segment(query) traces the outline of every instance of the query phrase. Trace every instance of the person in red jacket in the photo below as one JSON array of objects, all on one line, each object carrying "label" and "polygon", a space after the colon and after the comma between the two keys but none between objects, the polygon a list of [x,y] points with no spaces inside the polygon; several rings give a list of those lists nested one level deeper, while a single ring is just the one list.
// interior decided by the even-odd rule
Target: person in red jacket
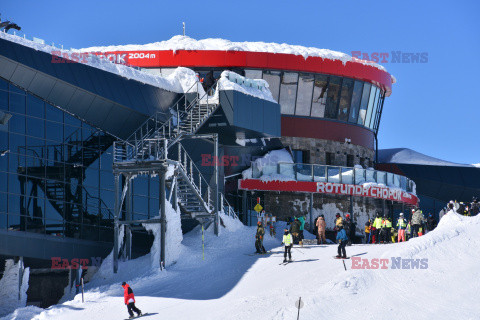
[{"label": "person in red jacket", "polygon": [[140,311],[135,305],[135,300],[133,291],[130,287],[126,282],[122,282],[122,286],[124,289],[124,302],[126,306],[127,304],[127,309],[130,316],[129,318],[133,318],[134,316],[133,310],[137,313],[137,317],[142,315],[141,309]]}]

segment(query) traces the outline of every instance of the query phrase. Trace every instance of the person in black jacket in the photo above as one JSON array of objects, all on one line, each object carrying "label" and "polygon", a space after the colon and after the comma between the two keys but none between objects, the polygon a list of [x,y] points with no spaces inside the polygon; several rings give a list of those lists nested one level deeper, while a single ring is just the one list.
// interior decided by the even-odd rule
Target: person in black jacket
[{"label": "person in black jacket", "polygon": [[214,75],[212,70],[208,72],[204,79],[202,84],[204,89],[206,92],[214,85],[215,81]]},{"label": "person in black jacket", "polygon": [[255,242],[256,252],[257,254],[261,254],[266,253],[266,251],[263,245],[263,240],[265,232],[265,230],[263,226],[261,221],[258,221],[257,225],[257,229],[255,237],[256,241]]},{"label": "person in black jacket", "polygon": [[428,232],[432,231],[435,227],[436,227],[437,223],[435,219],[432,214],[433,213],[429,213],[428,218],[427,216],[427,221],[426,223]]}]

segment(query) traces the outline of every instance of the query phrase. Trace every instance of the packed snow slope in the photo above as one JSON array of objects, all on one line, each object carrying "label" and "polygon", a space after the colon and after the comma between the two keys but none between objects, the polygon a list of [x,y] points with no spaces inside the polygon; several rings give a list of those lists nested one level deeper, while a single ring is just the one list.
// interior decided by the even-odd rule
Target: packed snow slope
[{"label": "packed snow slope", "polygon": [[[335,245],[308,246],[292,249],[294,262],[286,265],[279,265],[283,259],[279,240],[266,235],[265,246],[274,254],[261,256],[252,256],[255,228],[239,226],[223,231],[222,237],[216,238],[209,229],[206,238],[205,260],[202,260],[200,233],[198,229],[184,236],[182,251],[178,262],[163,272],[144,269],[149,263],[147,257],[121,264],[121,271],[118,275],[92,281],[87,287],[86,302],[82,303],[79,295],[72,301],[50,308],[36,315],[33,319],[103,319],[124,319],[128,314],[123,303],[121,281],[128,281],[136,294],[137,305],[142,311],[152,314],[141,319],[295,319],[297,312],[295,302],[300,296],[305,304],[300,313],[300,319],[480,319],[478,300],[480,292],[480,250],[480,217],[464,217],[451,212],[441,220],[437,229],[424,236],[400,244],[378,245],[355,245],[347,248],[347,255],[367,259],[400,257],[404,259],[427,259],[427,269],[392,269],[391,261],[386,269],[352,270],[352,260],[344,260],[348,271],[344,271],[343,260],[332,259],[337,250]],[[18,310],[4,319],[29,319],[40,310],[31,307]]]}]

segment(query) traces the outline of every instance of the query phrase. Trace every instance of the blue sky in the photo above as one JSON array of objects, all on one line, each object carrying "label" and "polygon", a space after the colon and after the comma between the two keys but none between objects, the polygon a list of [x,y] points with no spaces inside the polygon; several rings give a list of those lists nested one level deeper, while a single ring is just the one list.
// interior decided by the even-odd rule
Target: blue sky
[{"label": "blue sky", "polygon": [[115,44],[141,44],[169,39],[182,32],[182,21],[186,22],[188,36],[198,39],[215,37],[238,41],[258,41],[286,43],[336,50],[351,54],[352,51],[373,52],[428,52],[428,63],[387,63],[383,64],[397,79],[391,97],[386,100],[379,135],[380,148],[408,147],[428,155],[459,163],[480,163],[480,112],[479,108],[480,40],[480,1],[339,1],[268,1],[227,1],[124,1],[43,1],[1,0],[0,7],[2,18],[14,19],[28,35],[63,44],[65,48]]}]

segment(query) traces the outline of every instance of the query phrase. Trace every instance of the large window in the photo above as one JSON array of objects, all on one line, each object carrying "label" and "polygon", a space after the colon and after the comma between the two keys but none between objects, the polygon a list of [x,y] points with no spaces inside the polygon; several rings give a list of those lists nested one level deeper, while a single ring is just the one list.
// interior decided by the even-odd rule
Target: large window
[{"label": "large window", "polygon": [[378,109],[381,102],[381,97],[382,93],[380,89],[377,88],[377,94],[374,103],[371,120],[369,125],[370,129],[374,130],[376,122]]},{"label": "large window", "polygon": [[324,75],[315,75],[314,89],[313,93],[312,102],[311,117],[325,117],[325,110],[327,98],[328,84],[328,76]]},{"label": "large window", "polygon": [[332,119],[362,125],[374,130],[376,116],[381,95],[381,89],[369,83],[349,78],[320,74],[306,73],[284,72],[279,71],[246,69],[244,74],[250,78],[258,78],[262,76],[268,83],[274,99],[280,103],[282,114]]},{"label": "large window", "polygon": [[[111,241],[113,232],[111,216],[113,212],[114,201],[111,145],[115,139],[108,134],[90,126],[58,108],[47,103],[0,79],[0,111],[13,115],[6,126],[0,126],[0,199],[0,228],[47,234],[59,237],[69,237],[93,240]],[[158,203],[158,186],[151,192],[143,196],[152,198],[157,194],[154,202]]]},{"label": "large window", "polygon": [[283,72],[281,79],[280,96],[279,103],[281,106],[281,114],[294,114],[296,98],[298,79],[298,73]]},{"label": "large window", "polygon": [[368,83],[364,83],[363,90],[358,119],[358,124],[363,125],[365,124],[365,120],[366,118],[368,105],[369,97],[372,85]]},{"label": "large window", "polygon": [[312,101],[314,78],[312,74],[300,74],[299,78],[297,98],[295,114],[302,116],[310,116],[310,112]]},{"label": "large window", "polygon": [[269,85],[269,88],[275,101],[279,101],[280,83],[280,78],[281,72],[277,71],[270,71],[268,70],[263,72],[263,79],[266,80]]},{"label": "large window", "polygon": [[353,89],[352,100],[350,110],[349,120],[348,121],[352,123],[356,123],[359,111],[361,100],[363,88],[363,82],[359,81],[355,81],[354,87]]},{"label": "large window", "polygon": [[376,87],[372,85],[370,93],[368,106],[366,119],[365,122],[365,126],[369,127],[372,118],[372,114],[374,106],[374,102],[376,98],[377,92],[378,91]]},{"label": "large window", "polygon": [[255,79],[262,79],[262,70],[258,70],[246,69],[245,72],[245,76],[246,78]]},{"label": "large window", "polygon": [[329,80],[327,96],[326,110],[325,114],[325,118],[336,119],[337,117],[337,109],[339,100],[340,90],[342,79],[342,78],[334,76],[330,76]]},{"label": "large window", "polygon": [[353,89],[354,80],[348,78],[344,78],[342,84],[341,94],[340,98],[340,102],[338,112],[338,120],[343,121],[348,121],[350,107]]}]

